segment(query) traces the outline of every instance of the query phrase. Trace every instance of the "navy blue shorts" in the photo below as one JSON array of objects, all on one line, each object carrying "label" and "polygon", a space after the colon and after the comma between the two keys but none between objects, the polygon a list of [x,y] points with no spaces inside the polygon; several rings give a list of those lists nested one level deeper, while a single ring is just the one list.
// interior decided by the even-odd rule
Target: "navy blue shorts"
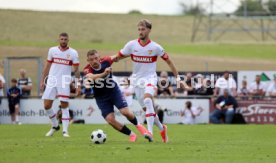
[{"label": "navy blue shorts", "polygon": [[114,112],[114,106],[115,106],[119,109],[120,109],[124,108],[128,106],[124,96],[123,95],[118,87],[115,87],[110,93],[103,96],[100,96],[96,97],[95,96],[96,102],[98,106],[101,111],[103,117],[106,118],[107,115]]}]

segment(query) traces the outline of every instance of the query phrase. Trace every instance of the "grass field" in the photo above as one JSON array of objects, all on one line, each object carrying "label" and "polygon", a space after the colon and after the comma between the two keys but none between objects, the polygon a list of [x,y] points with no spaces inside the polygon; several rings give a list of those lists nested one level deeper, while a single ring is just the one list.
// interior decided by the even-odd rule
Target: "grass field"
[{"label": "grass field", "polygon": [[[1,142],[0,151],[1,158],[0,162],[7,163],[13,162],[18,163],[56,162],[60,163],[64,162],[68,163],[83,162],[101,162],[105,163],[116,162],[139,162],[150,163],[157,162],[161,163],[166,162],[172,163],[187,162],[211,162],[209,163],[218,162],[275,162],[276,158],[276,125],[199,125],[195,126],[173,125],[168,125],[170,140],[169,144],[165,144],[161,142],[159,135],[155,129],[155,142],[151,143],[146,142],[140,135],[136,143],[129,143],[127,137],[117,132],[107,125],[72,125],[70,130],[71,132],[71,138],[63,138],[59,132],[53,137],[44,137],[45,132],[49,129],[49,125],[0,125],[0,138]],[[106,143],[102,145],[96,145],[91,143],[89,138],[91,131],[98,128],[103,129],[107,134],[108,138]]]}]

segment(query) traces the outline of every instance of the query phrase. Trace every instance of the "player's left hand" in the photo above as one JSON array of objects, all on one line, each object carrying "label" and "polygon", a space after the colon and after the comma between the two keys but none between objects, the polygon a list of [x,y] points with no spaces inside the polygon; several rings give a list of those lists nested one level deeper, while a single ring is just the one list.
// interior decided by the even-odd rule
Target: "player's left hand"
[{"label": "player's left hand", "polygon": [[77,88],[76,89],[76,96],[80,96],[81,94],[81,88],[79,87]]}]

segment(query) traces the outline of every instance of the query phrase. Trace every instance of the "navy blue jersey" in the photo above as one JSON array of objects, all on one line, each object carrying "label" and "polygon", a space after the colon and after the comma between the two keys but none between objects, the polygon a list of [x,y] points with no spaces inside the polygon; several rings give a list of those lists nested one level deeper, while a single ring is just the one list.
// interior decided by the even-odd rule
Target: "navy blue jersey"
[{"label": "navy blue jersey", "polygon": [[[93,89],[95,98],[99,97],[100,96],[107,96],[111,94],[118,86],[116,82],[112,79],[112,73],[111,73],[105,77],[100,79],[95,79],[97,80],[93,81],[90,82]],[[84,74],[86,75],[90,73],[95,74],[99,74],[104,72],[106,68],[111,67],[111,66],[113,62],[111,58],[112,57],[107,56],[100,59],[100,68],[96,70],[91,67],[90,64],[86,65],[84,69]]]},{"label": "navy blue jersey", "polygon": [[[16,87],[12,87],[8,89],[7,94],[9,104],[18,104],[20,102],[21,90],[20,88]],[[18,96],[14,97],[10,96],[13,94],[15,94]]]}]

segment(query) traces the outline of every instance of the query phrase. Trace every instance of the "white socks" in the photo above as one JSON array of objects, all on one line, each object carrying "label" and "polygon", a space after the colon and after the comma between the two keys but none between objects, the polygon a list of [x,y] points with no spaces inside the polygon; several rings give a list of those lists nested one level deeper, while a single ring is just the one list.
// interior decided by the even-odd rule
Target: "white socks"
[{"label": "white socks", "polygon": [[58,122],[56,116],[56,114],[52,108],[48,110],[46,110],[46,111],[52,123],[53,128],[54,127],[57,127],[58,126]]},{"label": "white socks", "polygon": [[156,114],[155,114],[153,106],[153,103],[151,98],[145,98],[144,101],[144,103],[146,107],[146,118],[148,130],[152,135],[153,133],[153,126],[155,119]]},{"label": "white socks", "polygon": [[19,116],[17,115],[15,115],[15,122],[19,122]]},{"label": "white socks", "polygon": [[158,115],[156,113],[155,119],[154,117],[154,122],[161,132],[163,129],[164,129],[162,124],[159,119]]},{"label": "white socks", "polygon": [[69,122],[70,122],[69,108],[62,108],[62,120],[63,132],[68,133]]}]

